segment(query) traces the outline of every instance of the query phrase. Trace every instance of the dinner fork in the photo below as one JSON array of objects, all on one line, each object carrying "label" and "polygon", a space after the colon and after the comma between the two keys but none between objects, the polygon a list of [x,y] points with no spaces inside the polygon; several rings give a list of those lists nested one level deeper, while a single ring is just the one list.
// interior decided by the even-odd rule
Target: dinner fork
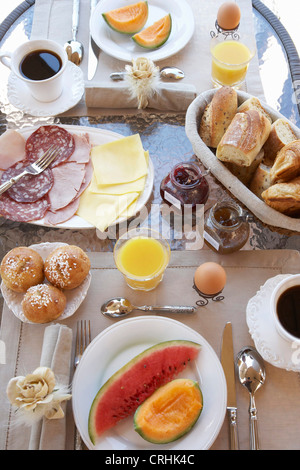
[{"label": "dinner fork", "polygon": [[14,184],[18,181],[24,176],[28,174],[33,175],[38,175],[44,171],[60,153],[60,148],[52,145],[52,146],[48,148],[46,152],[37,160],[29,165],[20,173],[4,183],[0,187],[0,195],[6,191]]},{"label": "dinner fork", "polygon": [[[91,341],[91,333],[90,320],[81,320],[77,322],[76,341],[76,346],[74,362],[74,366],[76,370],[76,368],[80,362],[80,361],[85,350]],[[75,432],[75,450],[82,450],[84,444],[78,431],[76,427]]]}]

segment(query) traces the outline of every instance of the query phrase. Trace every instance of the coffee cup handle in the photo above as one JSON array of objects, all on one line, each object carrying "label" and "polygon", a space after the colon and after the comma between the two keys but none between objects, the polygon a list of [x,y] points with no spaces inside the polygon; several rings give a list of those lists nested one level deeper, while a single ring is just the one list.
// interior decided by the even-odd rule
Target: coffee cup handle
[{"label": "coffee cup handle", "polygon": [[3,51],[4,52],[0,52],[0,62],[4,65],[10,69],[11,69],[11,54],[12,53]]}]

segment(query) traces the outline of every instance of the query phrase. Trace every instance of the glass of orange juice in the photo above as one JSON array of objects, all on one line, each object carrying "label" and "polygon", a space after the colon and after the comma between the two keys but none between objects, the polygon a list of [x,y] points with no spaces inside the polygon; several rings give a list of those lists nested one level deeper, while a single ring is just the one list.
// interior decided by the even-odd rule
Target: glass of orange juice
[{"label": "glass of orange juice", "polygon": [[162,281],[165,270],[169,262],[170,256],[170,247],[166,240],[157,232],[149,228],[141,228],[128,231],[123,236],[118,239],[114,249],[114,257],[115,263],[119,271],[123,274],[127,284],[133,289],[138,290],[149,291],[155,288]]},{"label": "glass of orange juice", "polygon": [[217,36],[212,39],[210,49],[212,57],[212,80],[215,87],[226,86],[231,86],[236,88],[240,88],[245,80],[249,64],[255,53],[255,42],[249,37],[243,37],[236,39],[232,37],[225,37]]}]

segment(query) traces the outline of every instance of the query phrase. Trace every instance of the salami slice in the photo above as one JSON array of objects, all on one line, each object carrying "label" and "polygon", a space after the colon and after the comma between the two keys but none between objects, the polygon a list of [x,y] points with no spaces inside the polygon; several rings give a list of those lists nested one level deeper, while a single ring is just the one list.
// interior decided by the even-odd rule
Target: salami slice
[{"label": "salami slice", "polygon": [[[18,202],[34,202],[46,195],[49,192],[53,185],[54,180],[53,175],[51,169],[47,169],[42,173],[35,176],[31,175],[27,175],[23,177],[10,188],[7,193],[12,199]],[[21,162],[23,163],[18,163],[9,168],[2,174],[1,179],[1,184],[5,182],[19,174],[28,164],[28,162]]]},{"label": "salami slice", "polygon": [[65,161],[68,160],[75,150],[75,141],[73,135],[63,128],[56,125],[46,125],[40,127],[28,137],[25,147],[26,159],[31,162],[35,161],[51,146],[56,146],[60,148],[60,153],[51,164],[50,167],[52,168]]},{"label": "salami slice", "polygon": [[47,196],[45,196],[37,201],[32,203],[27,203],[17,202],[10,198],[10,196],[5,193],[0,196],[0,214],[4,217],[11,220],[19,222],[29,222],[37,220],[42,219],[50,206]]}]

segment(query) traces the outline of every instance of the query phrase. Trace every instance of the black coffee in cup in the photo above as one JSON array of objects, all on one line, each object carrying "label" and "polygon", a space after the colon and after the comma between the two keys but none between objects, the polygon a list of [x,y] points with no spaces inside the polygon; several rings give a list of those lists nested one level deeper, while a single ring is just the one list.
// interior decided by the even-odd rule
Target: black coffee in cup
[{"label": "black coffee in cup", "polygon": [[300,338],[300,285],[296,285],[289,288],[282,292],[278,299],[277,304],[277,312],[278,318],[281,324],[285,329],[289,333],[298,338]]},{"label": "black coffee in cup", "polygon": [[62,65],[62,61],[58,54],[54,52],[47,50],[36,50],[27,54],[22,60],[20,64],[20,72],[22,76],[30,80],[39,81],[51,78],[53,76],[61,69]]}]

